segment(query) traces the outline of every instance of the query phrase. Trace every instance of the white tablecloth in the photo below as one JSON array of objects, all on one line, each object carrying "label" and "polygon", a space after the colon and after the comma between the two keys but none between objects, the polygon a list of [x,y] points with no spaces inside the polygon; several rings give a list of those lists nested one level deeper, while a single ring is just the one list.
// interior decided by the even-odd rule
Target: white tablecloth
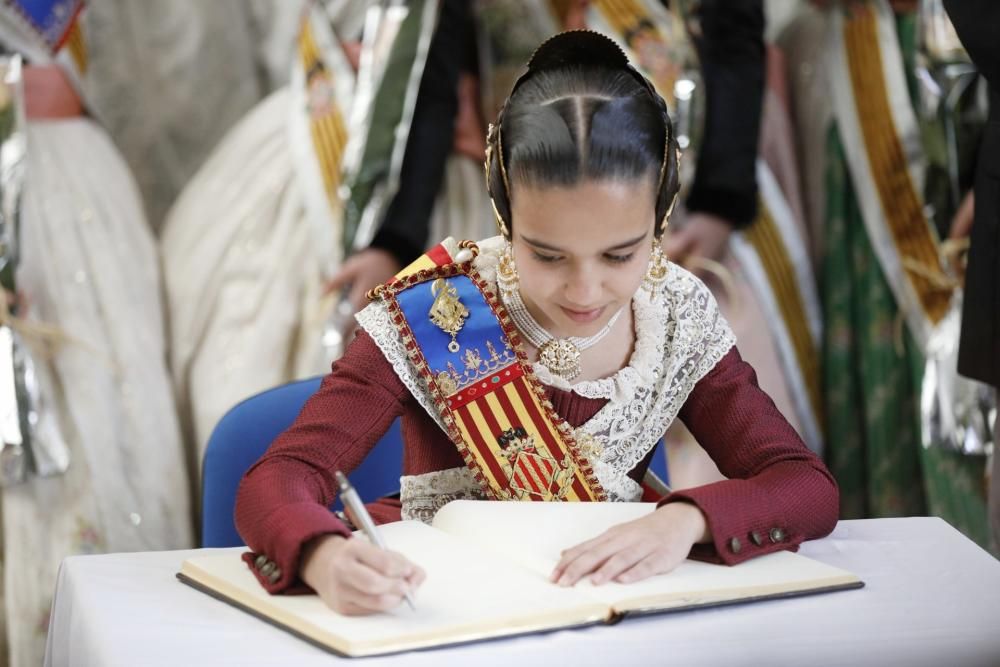
[{"label": "white tablecloth", "polygon": [[[588,628],[363,660],[355,664],[374,667],[386,664],[427,665],[496,665],[501,667],[615,665],[871,665],[1000,666],[1000,563],[937,517],[842,521],[830,537],[802,545],[802,554],[857,573],[867,584],[859,590],[625,620],[617,625]],[[178,582],[174,576],[182,560],[197,552],[178,551],[69,557],[59,573],[45,665],[153,666],[236,665],[328,665],[341,659]]]}]

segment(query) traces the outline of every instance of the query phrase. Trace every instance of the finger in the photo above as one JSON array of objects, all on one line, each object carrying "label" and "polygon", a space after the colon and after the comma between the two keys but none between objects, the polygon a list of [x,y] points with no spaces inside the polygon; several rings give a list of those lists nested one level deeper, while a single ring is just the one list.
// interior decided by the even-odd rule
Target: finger
[{"label": "finger", "polygon": [[336,603],[332,605],[328,605],[335,611],[343,615],[350,616],[357,616],[372,615],[373,611],[350,602],[340,601],[336,601]]},{"label": "finger", "polygon": [[349,591],[340,587],[335,587],[325,590],[317,591],[327,607],[340,614],[350,616],[370,615],[376,611],[366,606],[362,606],[354,601],[354,595]]},{"label": "finger", "polygon": [[614,580],[623,583],[633,583],[655,575],[665,574],[675,569],[685,558],[672,553],[666,554],[651,554],[640,560],[617,575]]},{"label": "finger", "polygon": [[416,590],[426,579],[426,572],[420,566],[414,566],[413,572],[406,579],[412,591]]},{"label": "finger", "polygon": [[612,543],[608,542],[600,544],[568,561],[556,583],[561,586],[570,586],[575,584],[583,577],[591,573],[603,564],[605,560],[617,552],[617,547]]},{"label": "finger", "polygon": [[410,584],[405,577],[387,576],[356,560],[351,560],[343,565],[337,575],[339,582],[343,587],[353,589],[366,595],[393,594],[402,594],[410,590]]},{"label": "finger", "polygon": [[403,556],[397,552],[380,549],[369,543],[365,543],[363,548],[359,548],[357,552],[358,560],[382,575],[387,577],[398,578],[406,578],[411,574],[415,566]]},{"label": "finger", "polygon": [[604,562],[590,577],[590,581],[595,585],[600,585],[615,578],[649,555],[652,549],[646,550],[637,545],[620,550],[608,558]]},{"label": "finger", "polygon": [[356,273],[356,268],[348,261],[328,282],[326,288],[326,293],[342,289],[348,284],[353,281]]},{"label": "finger", "polygon": [[403,602],[404,598],[403,594],[395,594],[391,593],[381,594],[369,594],[351,589],[347,589],[343,591],[341,598],[344,605],[351,605],[355,608],[359,609],[362,613],[368,613],[388,611],[397,607]]},{"label": "finger", "polygon": [[550,578],[551,581],[558,581],[565,569],[576,559],[581,555],[596,548],[599,548],[602,543],[615,539],[610,529],[596,537],[583,542],[561,552],[561,558],[554,569]]},{"label": "finger", "polygon": [[348,298],[356,311],[359,310],[365,306],[367,302],[367,292],[376,285],[367,285],[359,280],[355,280],[352,284],[348,296]]}]

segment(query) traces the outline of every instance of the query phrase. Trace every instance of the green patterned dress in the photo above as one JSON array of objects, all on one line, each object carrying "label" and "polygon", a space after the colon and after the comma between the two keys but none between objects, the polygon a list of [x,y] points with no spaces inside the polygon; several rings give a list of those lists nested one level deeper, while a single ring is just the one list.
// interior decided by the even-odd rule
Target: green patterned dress
[{"label": "green patterned dress", "polygon": [[[925,448],[920,444],[919,397],[924,361],[921,351],[905,325],[867,233],[837,128],[829,131],[826,173],[827,190],[821,286],[824,305],[823,378],[828,463],[840,486],[842,519],[916,515],[939,515],[983,547],[989,545],[983,458],[958,454],[939,448]],[[915,50],[915,16],[909,14],[897,18],[897,31],[905,62],[910,66]],[[912,100],[915,82],[909,81]]]}]

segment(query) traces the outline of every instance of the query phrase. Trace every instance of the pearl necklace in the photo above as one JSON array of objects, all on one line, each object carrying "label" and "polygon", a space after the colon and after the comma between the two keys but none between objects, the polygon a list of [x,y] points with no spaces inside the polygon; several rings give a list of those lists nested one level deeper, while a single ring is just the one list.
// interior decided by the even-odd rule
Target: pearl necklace
[{"label": "pearl necklace", "polygon": [[624,307],[620,308],[600,331],[589,337],[572,337],[557,339],[540,325],[529,312],[520,295],[517,288],[509,290],[499,289],[501,300],[518,329],[524,336],[538,351],[538,361],[554,373],[570,382],[581,373],[580,361],[581,352],[595,345],[609,333],[623,312]]}]

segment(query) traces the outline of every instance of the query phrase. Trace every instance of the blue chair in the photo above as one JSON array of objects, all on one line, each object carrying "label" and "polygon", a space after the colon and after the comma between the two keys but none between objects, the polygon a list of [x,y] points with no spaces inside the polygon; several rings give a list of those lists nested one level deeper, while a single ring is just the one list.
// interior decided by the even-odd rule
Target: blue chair
[{"label": "blue chair", "polygon": [[667,462],[667,455],[662,437],[655,447],[656,450],[650,462],[649,468],[662,482],[668,486],[670,485]]},{"label": "blue chair", "polygon": [[[242,476],[264,453],[272,441],[294,421],[306,401],[320,387],[320,377],[285,384],[249,397],[228,411],[211,434],[205,453],[202,471],[202,508],[201,545],[205,547],[241,546],[243,542],[235,528],[233,514],[237,489]],[[398,491],[402,459],[402,439],[398,418],[369,456],[349,477],[363,499],[370,500]],[[338,500],[333,509],[341,508]]]}]

